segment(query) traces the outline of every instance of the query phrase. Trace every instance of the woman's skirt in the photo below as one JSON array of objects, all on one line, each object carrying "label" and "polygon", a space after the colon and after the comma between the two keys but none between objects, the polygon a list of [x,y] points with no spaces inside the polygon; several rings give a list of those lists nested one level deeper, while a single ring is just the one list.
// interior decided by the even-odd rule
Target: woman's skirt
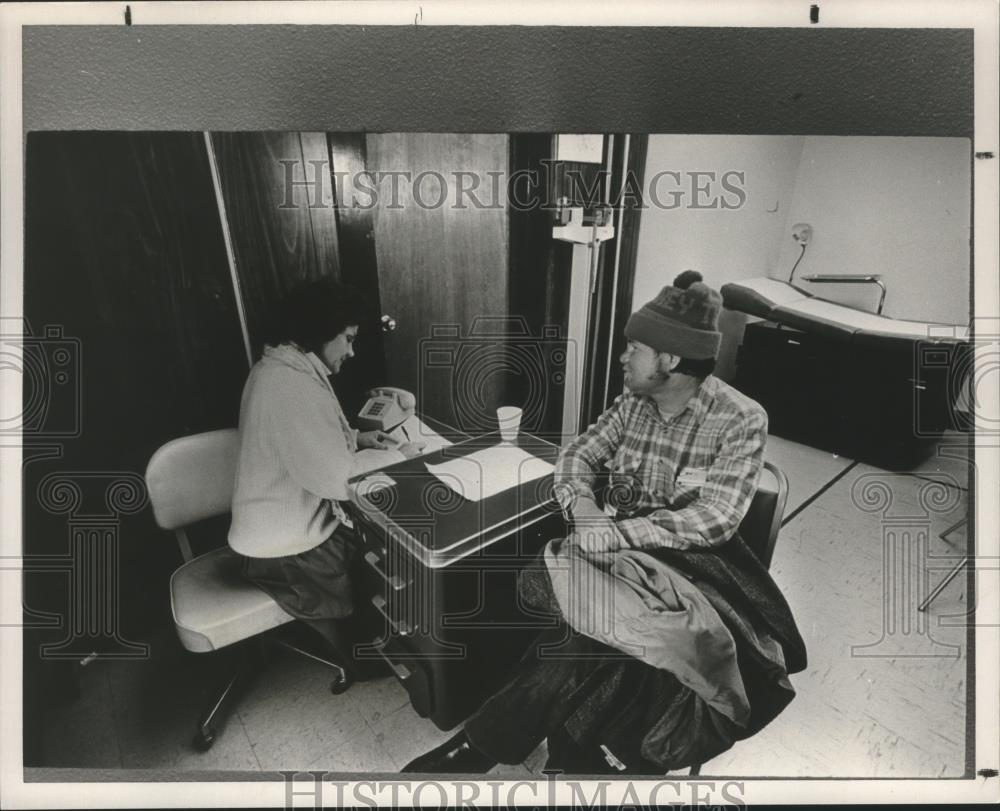
[{"label": "woman's skirt", "polygon": [[273,558],[259,558],[243,557],[242,572],[245,577],[268,593],[283,609],[296,618],[306,620],[317,620],[348,617],[353,611],[353,596],[349,573],[358,547],[353,531],[341,523],[327,539],[314,548],[295,555]]}]

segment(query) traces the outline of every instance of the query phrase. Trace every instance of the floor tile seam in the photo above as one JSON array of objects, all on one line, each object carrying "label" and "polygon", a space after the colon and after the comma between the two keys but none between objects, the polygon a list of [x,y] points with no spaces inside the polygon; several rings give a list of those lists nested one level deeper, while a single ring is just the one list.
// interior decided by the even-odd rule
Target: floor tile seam
[{"label": "floor tile seam", "polygon": [[257,765],[258,771],[264,772],[263,767],[257,755],[256,748],[251,738],[248,730],[244,721],[242,713],[239,707],[235,707],[233,713],[237,719],[252,756]]},{"label": "floor tile seam", "polygon": [[[379,734],[367,718],[363,718],[365,726],[372,736],[372,738],[379,749],[393,766],[395,772],[399,772],[401,768],[401,764],[396,759],[391,751],[384,745],[383,740],[379,738]],[[384,721],[387,716],[382,716],[377,723]]]},{"label": "floor tile seam", "polygon": [[[807,509],[815,504],[855,467],[861,463],[855,462],[829,481],[782,519],[781,527],[783,528]],[[889,471],[880,471],[896,475],[900,475],[936,484],[941,484],[958,493],[966,494],[969,492],[964,488],[912,473],[904,473]],[[845,520],[846,516],[837,516]],[[959,504],[954,509],[958,509]]]},{"label": "floor tile seam", "polygon": [[104,669],[103,674],[106,687],[106,692],[110,706],[110,712],[119,768],[125,768],[124,755],[122,749],[123,736],[122,732],[123,722],[121,704],[121,698],[115,688],[115,684],[108,669]]},{"label": "floor tile seam", "polygon": [[[262,690],[266,687],[256,685],[250,689],[241,697],[240,702],[241,706],[245,705],[249,707],[265,709],[270,707],[275,704],[280,704],[289,700],[289,695],[293,692],[294,688],[301,686],[301,681],[296,681],[292,683],[283,685],[286,690],[267,695],[254,696],[254,690]],[[330,692],[324,688],[324,692]]]},{"label": "floor tile seam", "polygon": [[857,467],[859,463],[857,461],[853,461],[821,486],[817,491],[807,498],[791,512],[782,519],[780,526],[783,528],[815,502],[842,479],[851,471]]},{"label": "floor tile seam", "polygon": [[352,745],[365,732],[369,733],[375,744],[388,761],[393,765],[393,771],[399,771],[399,765],[396,760],[379,738],[378,734],[367,720],[362,717],[362,724],[346,739],[321,753],[303,768],[307,771],[312,769],[321,759],[331,757],[344,748]]},{"label": "floor tile seam", "polygon": [[[886,471],[908,476],[918,479],[942,485],[954,490],[957,490],[963,493],[968,493],[968,487],[951,483],[940,479],[932,478],[933,473],[920,473],[913,471]],[[947,471],[938,471],[937,473],[942,474],[947,473]]]},{"label": "floor tile seam", "polygon": [[116,710],[117,704],[110,675],[106,670],[104,672],[105,692],[108,701],[111,705],[110,709],[112,730],[114,731],[114,741],[117,758],[120,768],[124,768],[124,755],[122,749],[122,739],[119,728],[119,722]]}]

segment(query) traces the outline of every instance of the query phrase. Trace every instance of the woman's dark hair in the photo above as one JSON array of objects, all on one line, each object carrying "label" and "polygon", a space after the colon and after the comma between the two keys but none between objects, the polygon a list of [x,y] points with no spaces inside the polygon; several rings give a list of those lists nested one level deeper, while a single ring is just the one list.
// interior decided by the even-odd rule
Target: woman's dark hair
[{"label": "woman's dark hair", "polygon": [[[675,373],[688,375],[702,380],[714,372],[717,360],[714,358],[698,359],[682,358],[673,371]],[[703,277],[698,271],[690,270],[685,270],[674,279],[673,286],[679,289],[686,290],[694,283],[703,281]]]},{"label": "woman's dark hair", "polygon": [[318,352],[325,343],[333,339],[350,326],[358,325],[364,320],[366,308],[364,299],[356,288],[326,278],[300,282],[286,295],[277,308],[267,343],[274,345],[293,342],[306,351]]}]

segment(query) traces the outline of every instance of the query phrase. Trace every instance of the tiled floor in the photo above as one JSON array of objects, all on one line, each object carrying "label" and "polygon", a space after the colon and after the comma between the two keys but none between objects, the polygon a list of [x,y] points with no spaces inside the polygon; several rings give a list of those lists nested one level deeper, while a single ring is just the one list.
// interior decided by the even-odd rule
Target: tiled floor
[{"label": "tiled floor", "polygon": [[[965,578],[956,578],[923,615],[915,609],[930,589],[960,557],[965,535],[957,531],[948,544],[937,536],[961,517],[967,504],[965,491],[949,490],[950,501],[924,509],[932,482],[858,465],[782,529],[771,570],[788,598],[810,652],[808,669],[792,679],[799,696],[768,728],[707,764],[702,774],[777,776],[958,776],[964,772],[966,661],[964,627],[942,627],[941,618],[965,611]],[[861,499],[875,488],[890,498],[884,509],[875,510]]]},{"label": "tiled floor", "polygon": [[[792,607],[809,650],[809,667],[792,679],[798,695],[785,712],[762,732],[704,765],[703,775],[948,777],[965,771],[966,635],[961,616],[966,609],[964,577],[955,578],[924,615],[915,610],[916,604],[964,553],[964,527],[942,541],[937,534],[959,521],[967,506],[967,450],[963,437],[947,437],[939,452],[909,474],[888,473],[772,436],[766,456],[789,474],[790,496],[771,571]],[[349,773],[393,773],[413,757],[450,736],[413,712],[403,689],[391,677],[358,684],[339,697],[329,693],[330,673],[321,665],[289,655],[276,658],[252,686],[211,751],[201,754],[190,747],[195,718],[222,663],[183,652],[169,628],[152,643],[152,658],[139,662],[95,662],[82,670],[82,695],[75,703],[53,709],[44,726],[45,766],[57,767],[262,772],[293,768]],[[493,773],[514,776],[539,774],[545,758],[544,744],[521,765],[497,767]]]}]

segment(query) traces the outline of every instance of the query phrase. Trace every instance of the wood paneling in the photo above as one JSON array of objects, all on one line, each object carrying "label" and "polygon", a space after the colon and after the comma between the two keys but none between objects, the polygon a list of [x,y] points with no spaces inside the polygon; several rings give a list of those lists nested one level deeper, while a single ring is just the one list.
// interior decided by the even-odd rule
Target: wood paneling
[{"label": "wood paneling", "polygon": [[359,336],[355,343],[356,358],[346,365],[334,381],[335,389],[347,414],[352,419],[364,402],[364,391],[371,387],[387,383],[385,365],[383,337],[380,320],[382,314],[374,233],[373,213],[368,196],[354,194],[355,180],[362,177],[367,170],[365,136],[359,133],[331,133],[326,137],[332,178],[341,178],[331,182],[335,207],[342,281],[356,287],[364,298],[367,310],[359,315]]},{"label": "wood paneling", "polygon": [[[510,373],[511,357],[504,352],[509,331],[518,328],[508,322],[508,244],[505,177],[508,164],[508,139],[506,135],[410,134],[367,135],[368,168],[376,173],[405,172],[399,183],[398,207],[392,199],[390,174],[383,180],[374,214],[374,232],[383,309],[396,318],[399,327],[386,340],[387,382],[416,391],[420,407],[428,414],[465,430],[479,431],[495,429],[495,407],[503,402],[506,376]],[[458,201],[459,171],[467,188],[479,179],[482,208],[476,207],[468,197]],[[449,336],[432,343],[431,338],[444,330]],[[500,182],[495,184],[489,172],[499,173]],[[452,350],[452,362],[443,359]]]},{"label": "wood paneling", "polygon": [[[509,396],[513,402],[524,403],[532,396],[540,403],[537,409],[529,409],[522,419],[525,429],[536,435],[546,437],[557,443],[561,440],[562,407],[565,384],[566,355],[565,350],[569,306],[572,245],[552,239],[552,217],[541,205],[550,201],[554,190],[540,187],[534,200],[520,182],[509,207],[509,311],[523,318],[531,335],[540,337],[544,334],[550,336],[539,343],[542,373],[535,381],[524,375],[510,375],[508,383]],[[544,161],[553,159],[553,138],[550,134],[531,134],[510,135],[510,176],[537,176],[541,186],[546,175]]]},{"label": "wood paneling", "polygon": [[[66,555],[70,549],[68,516],[43,505],[38,486],[46,474],[61,473],[81,482],[84,498],[77,511],[99,515],[109,512],[100,488],[116,476],[141,476],[152,452],[166,440],[189,433],[237,424],[239,396],[247,368],[203,136],[197,133],[32,133],[27,139],[24,313],[36,337],[49,327],[61,330],[61,337],[36,341],[44,355],[62,344],[70,354],[65,382],[50,378],[51,424],[40,423],[24,440],[28,445],[55,443],[62,458],[34,461],[24,469],[24,538],[26,554]],[[115,521],[119,540],[118,589],[96,597],[117,599],[123,626],[139,627],[152,616],[168,614],[167,576],[180,560],[170,536],[156,529],[148,510]],[[29,608],[65,614],[69,575],[26,576]],[[66,427],[76,408],[78,432],[69,436],[50,435]],[[24,375],[25,401],[39,394],[34,377]],[[79,392],[79,407],[65,400]]]},{"label": "wood paneling", "polygon": [[302,138],[298,132],[269,132],[265,133],[214,133],[212,137],[254,357],[258,357],[269,332],[274,303],[298,281],[326,276],[339,277],[338,253],[326,149],[321,136],[312,133]]},{"label": "wood paneling", "polygon": [[65,444],[67,455],[80,443],[89,461],[142,471],[148,456],[161,440],[186,432],[235,424],[240,389],[247,371],[230,277],[204,143],[200,134],[36,133],[29,137],[27,156],[25,314],[36,333],[49,324],[61,327],[66,338],[79,341],[82,434]]},{"label": "wood paneling", "polygon": [[341,262],[335,209],[336,201],[330,175],[330,158],[326,134],[321,132],[301,132],[300,137],[304,170],[310,180],[316,181],[316,186],[309,189],[309,206],[308,210],[317,272],[344,280]]}]

